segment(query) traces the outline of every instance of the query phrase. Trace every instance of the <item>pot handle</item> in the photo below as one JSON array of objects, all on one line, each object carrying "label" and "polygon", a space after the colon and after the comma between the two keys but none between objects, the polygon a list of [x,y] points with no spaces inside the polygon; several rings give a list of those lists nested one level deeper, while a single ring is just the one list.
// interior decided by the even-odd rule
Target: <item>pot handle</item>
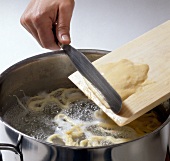
[{"label": "pot handle", "polygon": [[23,155],[20,149],[20,145],[22,144],[20,144],[22,140],[22,136],[19,136],[17,143],[17,145],[10,144],[4,143],[0,143],[0,151],[4,150],[8,150],[13,152],[18,155],[19,155],[20,159],[20,161],[23,161]]},{"label": "pot handle", "polygon": [[18,155],[19,155],[20,159],[20,161],[23,161],[23,157],[22,153],[19,148],[19,147],[16,146],[11,144],[0,143],[0,151],[3,150],[8,150],[13,152]]}]

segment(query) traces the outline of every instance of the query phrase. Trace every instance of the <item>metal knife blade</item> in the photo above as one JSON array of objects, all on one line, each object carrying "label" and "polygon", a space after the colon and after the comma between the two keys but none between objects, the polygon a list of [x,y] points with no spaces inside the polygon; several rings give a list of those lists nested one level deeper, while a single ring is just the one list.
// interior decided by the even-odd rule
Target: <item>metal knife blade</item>
[{"label": "metal knife blade", "polygon": [[114,113],[119,113],[121,109],[122,105],[122,101],[120,96],[119,95],[112,87],[107,81],[92,64],[83,53],[80,52],[74,48],[70,45],[61,45],[61,47],[69,57],[75,66],[78,71],[95,87],[100,91],[109,105],[111,109]]}]

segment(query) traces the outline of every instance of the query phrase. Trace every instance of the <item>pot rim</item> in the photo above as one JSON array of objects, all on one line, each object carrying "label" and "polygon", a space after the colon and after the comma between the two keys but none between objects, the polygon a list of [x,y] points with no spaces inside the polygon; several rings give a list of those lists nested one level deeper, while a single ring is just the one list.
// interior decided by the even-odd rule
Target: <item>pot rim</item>
[{"label": "pot rim", "polygon": [[[41,59],[46,59],[48,57],[55,57],[57,55],[64,55],[62,54],[66,55],[63,50],[55,50],[57,51],[52,51],[40,54],[26,58],[14,64],[6,69],[1,73],[0,74],[0,84],[3,81],[8,74],[9,73],[18,68],[21,67],[26,64],[37,61]],[[106,54],[110,52],[110,51],[105,50],[93,49],[78,49],[80,52],[85,53],[90,53],[88,52],[92,53],[99,54],[103,55],[101,54]]]},{"label": "pot rim", "polygon": [[[91,150],[94,149],[111,148],[127,144],[134,142],[138,140],[145,139],[146,137],[150,137],[159,131],[170,122],[170,114],[167,119],[163,122],[161,126],[152,132],[140,137],[133,140],[132,140],[125,142],[117,144],[108,145],[104,146],[88,147],[69,146],[63,145],[58,145],[50,143],[45,141],[39,140],[23,133],[19,131],[4,121],[0,115],[0,120],[4,125],[20,135],[32,140],[37,141],[37,142],[51,146],[76,150],[91,149]],[[29,57],[18,62],[8,68],[0,74],[0,83],[4,80],[9,73],[18,68],[22,66],[31,62],[33,62],[37,61],[41,59],[45,59],[47,57],[53,57],[57,55],[61,55],[65,54],[63,50],[57,50],[59,51],[54,51],[48,52],[33,56]],[[111,52],[106,50],[93,49],[78,49],[80,52],[84,53],[105,54]]]}]

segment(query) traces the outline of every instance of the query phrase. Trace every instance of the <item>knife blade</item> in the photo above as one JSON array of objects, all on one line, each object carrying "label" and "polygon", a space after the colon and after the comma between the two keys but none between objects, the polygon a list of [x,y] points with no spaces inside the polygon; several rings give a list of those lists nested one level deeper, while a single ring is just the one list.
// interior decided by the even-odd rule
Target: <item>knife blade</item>
[{"label": "knife blade", "polygon": [[104,97],[110,108],[116,114],[120,112],[122,105],[122,101],[120,96],[119,95],[107,81],[93,65],[87,58],[84,54],[80,52],[76,49],[74,48],[70,45],[61,45],[61,47],[64,51],[69,57],[75,66],[78,71],[95,87],[99,90]]}]

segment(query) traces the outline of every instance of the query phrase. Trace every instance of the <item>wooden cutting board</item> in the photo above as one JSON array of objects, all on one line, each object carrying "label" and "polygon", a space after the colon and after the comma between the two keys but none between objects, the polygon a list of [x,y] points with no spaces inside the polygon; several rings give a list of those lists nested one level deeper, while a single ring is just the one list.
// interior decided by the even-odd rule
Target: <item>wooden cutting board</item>
[{"label": "wooden cutting board", "polygon": [[100,107],[104,112],[120,126],[126,125],[127,124],[152,109],[166,100],[170,98],[170,21],[168,21],[163,24],[155,28],[132,41],[128,43],[116,50],[115,50],[92,63],[95,66],[106,64],[113,62],[117,62],[123,59],[127,59],[137,64],[149,64],[148,81],[153,82],[143,87],[141,91],[133,94],[129,97],[123,101],[123,105],[120,113],[118,114],[113,113],[110,109],[106,108],[103,104],[89,88],[82,75],[78,72],[73,73],[69,78],[72,82]]}]

